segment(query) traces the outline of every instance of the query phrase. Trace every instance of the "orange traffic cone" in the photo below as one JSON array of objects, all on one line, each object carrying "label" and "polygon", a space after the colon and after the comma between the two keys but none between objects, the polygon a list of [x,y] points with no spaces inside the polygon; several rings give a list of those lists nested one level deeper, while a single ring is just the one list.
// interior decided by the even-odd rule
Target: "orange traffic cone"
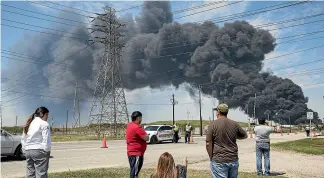
[{"label": "orange traffic cone", "polygon": [[191,135],[190,139],[190,143],[194,143],[193,138]]},{"label": "orange traffic cone", "polygon": [[106,137],[104,135],[102,142],[102,147],[100,148],[109,148],[107,146]]}]

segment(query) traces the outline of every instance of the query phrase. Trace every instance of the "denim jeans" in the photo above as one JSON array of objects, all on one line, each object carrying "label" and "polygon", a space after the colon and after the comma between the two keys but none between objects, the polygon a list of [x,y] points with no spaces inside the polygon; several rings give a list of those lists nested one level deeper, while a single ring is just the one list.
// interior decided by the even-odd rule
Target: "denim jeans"
[{"label": "denim jeans", "polygon": [[218,163],[213,160],[212,160],[210,164],[212,177],[215,178],[237,178],[238,176],[238,172],[239,162],[237,161],[229,163]]},{"label": "denim jeans", "polygon": [[265,170],[264,174],[267,176],[270,175],[270,143],[258,143],[257,141],[256,146],[256,155],[257,173],[259,175],[263,175],[262,166],[262,157],[264,157],[264,166]]}]

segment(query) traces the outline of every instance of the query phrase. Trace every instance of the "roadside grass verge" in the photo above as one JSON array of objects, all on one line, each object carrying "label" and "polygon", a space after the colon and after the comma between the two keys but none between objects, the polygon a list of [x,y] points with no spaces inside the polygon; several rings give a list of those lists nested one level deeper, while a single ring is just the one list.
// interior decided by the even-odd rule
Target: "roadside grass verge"
[{"label": "roadside grass verge", "polygon": [[[57,173],[53,173],[49,174],[49,178],[128,178],[129,176],[129,169],[127,168],[103,168],[99,169],[92,169],[76,171],[65,172]],[[204,171],[193,170],[189,170],[187,174],[189,178],[210,178],[211,176],[209,172],[209,171],[204,170]],[[155,172],[153,169],[142,169],[140,173],[140,177],[146,178],[150,178],[151,174]],[[256,175],[256,173],[244,173],[240,172],[238,177],[241,178],[254,178],[261,177]],[[270,176],[269,178],[285,178],[280,176],[275,176],[275,177]]]},{"label": "roadside grass verge", "polygon": [[[101,141],[103,139],[102,136],[99,138],[95,135],[84,135],[70,134],[66,135],[60,134],[52,134],[51,137],[52,142],[60,142],[77,141]],[[122,140],[126,138],[122,137],[106,137],[107,141],[112,140]]]},{"label": "roadside grass verge", "polygon": [[282,150],[288,150],[297,152],[301,153],[317,155],[324,155],[324,138],[315,138],[313,139],[309,138],[305,138],[307,139],[295,140],[296,141],[283,142],[271,144],[274,148]]},{"label": "roadside grass verge", "polygon": [[[168,121],[158,121],[149,123],[145,123],[145,125],[164,125],[162,124],[172,125],[172,120]],[[175,120],[175,122],[179,125],[177,126],[185,128],[186,123],[187,125],[187,120]],[[189,120],[189,121],[193,128],[194,127],[200,127],[200,120]],[[241,127],[248,127],[248,123],[240,122],[238,122]],[[202,123],[203,127],[209,124],[209,120],[203,120]]]},{"label": "roadside grass verge", "polygon": [[52,142],[59,142],[76,141],[86,141],[99,140],[101,139],[96,136],[79,135],[70,135],[52,134],[51,137]]}]

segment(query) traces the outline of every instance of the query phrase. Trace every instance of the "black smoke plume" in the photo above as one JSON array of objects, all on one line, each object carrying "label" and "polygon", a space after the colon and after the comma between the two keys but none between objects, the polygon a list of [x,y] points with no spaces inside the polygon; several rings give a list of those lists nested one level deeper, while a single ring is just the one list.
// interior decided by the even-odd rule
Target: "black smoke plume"
[{"label": "black smoke plume", "polygon": [[[127,26],[120,30],[125,36],[121,42],[125,45],[122,55],[123,62],[121,71],[125,88],[131,90],[148,86],[152,88],[158,88],[170,85],[177,87],[184,83],[189,83],[192,88],[196,88],[201,85],[203,94],[210,95],[227,104],[232,108],[239,108],[252,117],[253,113],[253,106],[255,102],[257,118],[265,117],[289,125],[289,115],[292,123],[304,123],[306,119],[306,112],[311,110],[307,108],[308,98],[305,97],[301,88],[290,80],[274,76],[270,73],[260,72],[266,55],[275,49],[275,38],[267,31],[255,28],[246,21],[237,21],[226,23],[221,28],[212,22],[207,21],[201,24],[197,23],[187,23],[181,24],[172,20],[170,3],[165,1],[157,2],[145,1],[143,9],[139,16],[135,17],[135,23],[130,13],[120,17],[120,21],[127,22]],[[72,50],[64,54],[62,58],[53,59],[54,53],[47,54],[54,60],[43,66],[43,75],[48,73],[52,75],[61,69],[67,73],[58,83],[45,78],[50,86],[62,88],[62,90],[48,89],[63,97],[73,97],[73,90],[76,80],[81,81],[82,91],[85,97],[91,97],[94,88],[96,76],[100,67],[103,51],[103,45],[95,44],[74,57],[69,58],[72,53],[85,47],[83,39],[93,39],[94,35],[101,35],[97,33],[89,34],[88,29],[79,27],[68,31],[82,34],[82,40],[70,40],[69,44],[74,44]],[[66,46],[62,39],[56,37],[52,43],[35,45],[40,53],[47,51],[54,45]],[[62,60],[66,59],[65,65],[59,66],[54,63]],[[101,25],[96,20],[95,25]],[[319,118],[316,112],[314,117]]]}]

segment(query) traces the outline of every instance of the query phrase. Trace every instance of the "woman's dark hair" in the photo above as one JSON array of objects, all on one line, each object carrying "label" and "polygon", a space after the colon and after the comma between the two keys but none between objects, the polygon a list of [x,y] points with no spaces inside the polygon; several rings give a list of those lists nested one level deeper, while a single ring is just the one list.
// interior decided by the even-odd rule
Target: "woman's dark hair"
[{"label": "woman's dark hair", "polygon": [[142,116],[142,113],[139,111],[134,111],[131,116],[132,121],[135,121],[137,118]]},{"label": "woman's dark hair", "polygon": [[40,117],[42,118],[45,114],[49,113],[49,110],[45,107],[40,107],[38,108],[37,108],[35,112],[28,118],[24,128],[24,133],[27,134],[29,127],[32,121],[33,121],[35,117]]},{"label": "woman's dark hair", "polygon": [[264,125],[265,125],[266,120],[263,118],[262,118],[258,120],[259,122],[259,124]]}]

